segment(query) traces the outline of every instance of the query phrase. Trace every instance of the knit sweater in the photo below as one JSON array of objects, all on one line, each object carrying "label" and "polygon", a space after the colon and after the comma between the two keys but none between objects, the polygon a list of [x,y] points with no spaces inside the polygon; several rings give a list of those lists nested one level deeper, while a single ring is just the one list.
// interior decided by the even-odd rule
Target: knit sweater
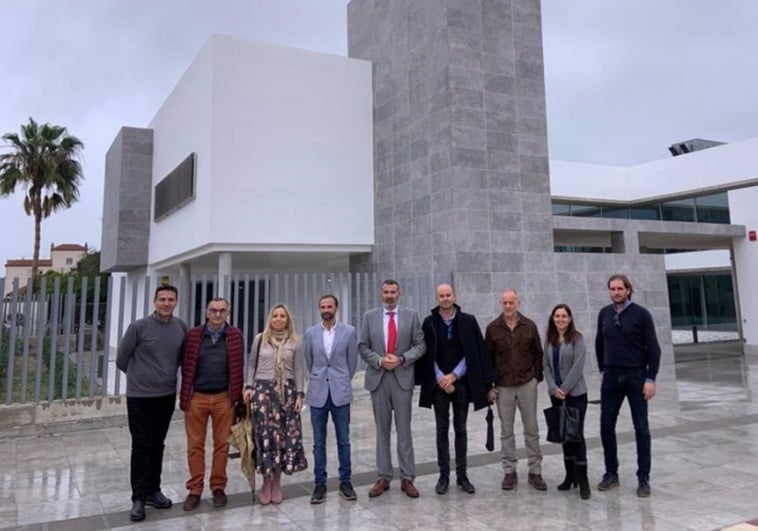
[{"label": "knit sweater", "polygon": [[652,317],[649,311],[640,305],[631,303],[617,315],[614,305],[609,305],[601,309],[598,316],[595,346],[598,368],[602,372],[607,369],[624,371],[638,369],[645,370],[646,378],[654,381],[658,371],[660,363],[661,350],[658,342]]},{"label": "knit sweater", "polygon": [[187,326],[180,318],[172,317],[166,322],[161,321],[153,314],[130,324],[118,348],[116,364],[119,369],[126,373],[127,379],[126,396],[131,397],[159,397],[176,393],[178,376],[177,371],[181,358]]}]

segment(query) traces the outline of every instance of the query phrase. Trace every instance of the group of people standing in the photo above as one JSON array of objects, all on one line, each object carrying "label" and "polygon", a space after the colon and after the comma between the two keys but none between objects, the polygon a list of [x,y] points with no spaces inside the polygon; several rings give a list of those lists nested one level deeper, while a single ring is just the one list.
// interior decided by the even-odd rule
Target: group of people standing
[{"label": "group of people standing", "polygon": [[[264,330],[252,340],[245,380],[242,331],[228,324],[229,302],[219,297],[208,302],[205,324],[189,330],[173,313],[177,299],[177,288],[162,285],[155,291],[155,313],[130,325],[118,349],[117,367],[127,373],[127,406],[132,444],[131,473],[132,493],[131,520],[145,519],[145,505],[167,509],[173,503],[159,490],[164,442],[176,402],[177,370],[181,364],[180,408],[185,412],[189,474],[183,510],[197,509],[204,486],[207,419],[213,422],[213,454],[209,483],[214,507],[226,506],[228,439],[234,418],[234,405],[242,400],[252,406],[256,470],[263,478],[259,498],[261,504],[282,503],[281,476],[307,469],[300,414],[305,403],[309,406],[313,437],[314,483],[311,504],[321,504],[327,496],[326,447],[327,420],[331,416],[336,434],[340,496],[347,501],[358,499],[351,481],[350,413],[352,382],[360,357],[365,364],[365,388],[369,390],[376,431],[376,481],[367,494],[374,499],[389,489],[393,474],[390,440],[394,418],[401,491],[411,498],[418,498],[411,420],[414,386],[420,386],[419,406],[434,409],[439,477],[434,491],[442,496],[449,490],[451,470],[449,442],[450,410],[453,420],[456,486],[470,495],[476,491],[467,474],[467,416],[471,402],[476,411],[495,403],[501,427],[502,490],[513,490],[518,483],[514,429],[516,410],[520,412],[527,455],[528,485],[544,492],[537,409],[539,384],[544,378],[552,405],[565,404],[578,410],[582,434],[588,401],[584,372],[586,345],[566,304],[555,305],[548,320],[544,345],[536,324],[520,312],[519,292],[509,288],[501,294],[502,313],[487,325],[484,336],[475,317],[460,310],[452,286],[444,283],[436,288],[437,305],[422,323],[416,311],[398,305],[402,290],[394,279],[381,283],[382,306],[364,314],[360,331],[338,320],[339,299],[330,293],[317,302],[321,321],[299,335],[288,307],[279,303],[271,309]],[[650,496],[650,435],[647,419],[647,402],[654,396],[660,352],[650,312],[631,301],[632,285],[624,275],[613,275],[607,282],[612,303],[599,311],[595,347],[601,378],[601,436],[605,457],[605,473],[597,489],[606,491],[619,485],[615,426],[624,397],[629,401],[636,438],[638,461],[638,497]],[[566,491],[578,486],[581,499],[590,498],[586,446],[583,435],[579,441],[563,443],[565,478],[556,488]]]}]

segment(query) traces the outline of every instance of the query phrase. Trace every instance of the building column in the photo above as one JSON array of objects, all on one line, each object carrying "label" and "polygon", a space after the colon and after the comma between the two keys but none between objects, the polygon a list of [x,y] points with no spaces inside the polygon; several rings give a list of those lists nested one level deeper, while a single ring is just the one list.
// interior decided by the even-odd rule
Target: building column
[{"label": "building column", "polygon": [[218,261],[218,282],[217,284],[218,288],[216,297],[228,299],[230,298],[230,290],[232,270],[232,254],[229,252],[224,252],[219,254]]},{"label": "building column", "polygon": [[179,283],[178,288],[181,295],[179,299],[179,317],[189,324],[190,316],[190,303],[192,299],[191,264],[187,263],[182,263],[179,267]]},{"label": "building column", "polygon": [[639,254],[639,236],[636,229],[627,230],[621,231],[615,231],[611,233],[611,245],[613,253],[632,254]]}]

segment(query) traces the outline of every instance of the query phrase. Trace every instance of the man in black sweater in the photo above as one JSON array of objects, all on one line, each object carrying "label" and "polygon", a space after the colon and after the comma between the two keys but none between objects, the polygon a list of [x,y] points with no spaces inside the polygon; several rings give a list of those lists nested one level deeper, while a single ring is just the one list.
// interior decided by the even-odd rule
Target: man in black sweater
[{"label": "man in black sweater", "polygon": [[433,406],[436,420],[436,439],[440,477],[435,489],[437,494],[443,494],[448,491],[450,468],[449,441],[450,409],[452,405],[455,442],[455,455],[457,486],[471,495],[476,491],[467,476],[467,419],[469,402],[473,402],[475,410],[482,409],[495,399],[493,390],[495,375],[479,326],[474,316],[463,312],[455,302],[455,294],[450,284],[441,284],[436,291],[438,304],[422,324],[427,354],[415,363],[416,383],[421,385],[419,405],[428,408]]},{"label": "man in black sweater", "polygon": [[599,311],[595,344],[598,367],[602,377],[601,392],[601,438],[604,450],[605,472],[597,490],[606,491],[619,486],[617,444],[615,428],[623,398],[628,398],[635,432],[638,465],[637,474],[638,481],[637,496],[643,498],[650,497],[649,477],[651,465],[651,441],[648,423],[648,401],[655,397],[656,387],[655,380],[659,368],[661,351],[657,339],[651,312],[631,301],[633,290],[631,283],[625,275],[612,275],[607,282],[612,303]]}]

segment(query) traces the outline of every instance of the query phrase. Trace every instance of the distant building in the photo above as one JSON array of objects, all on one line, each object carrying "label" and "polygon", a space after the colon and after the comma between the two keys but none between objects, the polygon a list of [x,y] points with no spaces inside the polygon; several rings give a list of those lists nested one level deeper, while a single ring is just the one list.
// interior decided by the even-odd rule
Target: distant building
[{"label": "distant building", "polygon": [[[71,271],[83,257],[87,254],[88,248],[87,244],[83,245],[75,244],[61,244],[59,245],[51,244],[50,251],[50,258],[46,259],[40,258],[38,264],[40,273],[44,273],[50,271],[54,271],[64,273]],[[6,261],[5,266],[6,273],[3,285],[4,289],[3,293],[6,297],[11,295],[13,287],[13,283],[14,279],[19,278],[19,288],[25,287],[31,275],[32,263],[32,259],[11,259]]]}]

